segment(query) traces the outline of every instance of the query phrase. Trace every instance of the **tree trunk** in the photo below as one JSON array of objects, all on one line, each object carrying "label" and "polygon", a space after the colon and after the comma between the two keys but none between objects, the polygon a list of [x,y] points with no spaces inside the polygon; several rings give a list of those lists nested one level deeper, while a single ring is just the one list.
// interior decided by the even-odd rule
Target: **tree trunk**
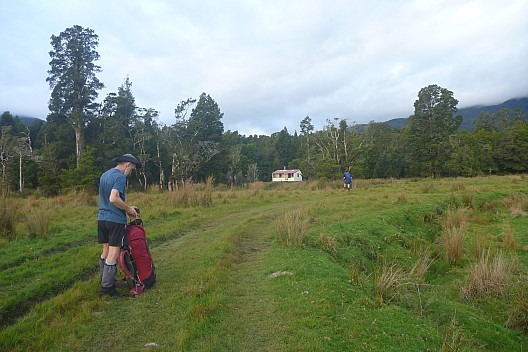
[{"label": "tree trunk", "polygon": [[80,161],[82,157],[82,128],[78,125],[74,127],[75,129],[76,149],[76,167],[79,168],[80,166]]},{"label": "tree trunk", "polygon": [[19,192],[22,193],[23,191],[23,186],[24,182],[23,181],[22,164],[22,153],[20,153],[19,156]]},{"label": "tree trunk", "polygon": [[159,169],[160,173],[159,178],[159,186],[160,190],[163,190],[165,179],[164,172],[161,159],[161,155],[159,145],[159,143],[157,143],[157,156],[159,163]]}]

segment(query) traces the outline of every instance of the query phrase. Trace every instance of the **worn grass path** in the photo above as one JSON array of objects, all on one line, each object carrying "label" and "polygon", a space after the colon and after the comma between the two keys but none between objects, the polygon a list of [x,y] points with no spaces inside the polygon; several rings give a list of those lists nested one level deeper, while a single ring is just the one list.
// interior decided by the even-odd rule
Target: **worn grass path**
[{"label": "worn grass path", "polygon": [[[205,350],[219,348],[224,351],[239,345],[243,350],[260,344],[259,350],[275,338],[265,334],[273,332],[258,324],[251,330],[252,325],[244,321],[258,318],[261,322],[266,315],[258,305],[247,300],[256,301],[259,297],[247,296],[243,299],[236,296],[248,288],[248,283],[241,279],[242,272],[253,269],[273,244],[274,221],[285,209],[282,200],[270,200],[251,207],[236,205],[238,200],[231,201],[233,210],[225,212],[230,206],[229,202],[215,209],[192,212],[194,225],[179,238],[162,242],[152,248],[158,275],[158,282],[156,287],[138,299],[125,299],[99,300],[94,298],[98,284],[97,279],[77,283],[72,289],[40,305],[30,314],[2,332],[4,336],[15,331],[16,340],[6,343],[7,350],[110,350],[142,350],[147,343],[156,342],[161,350]],[[231,311],[239,313],[233,315],[238,321],[224,318]],[[232,330],[232,338],[227,337],[220,330]],[[250,311],[245,308],[252,305],[257,308]],[[260,279],[265,280],[264,274]]]}]

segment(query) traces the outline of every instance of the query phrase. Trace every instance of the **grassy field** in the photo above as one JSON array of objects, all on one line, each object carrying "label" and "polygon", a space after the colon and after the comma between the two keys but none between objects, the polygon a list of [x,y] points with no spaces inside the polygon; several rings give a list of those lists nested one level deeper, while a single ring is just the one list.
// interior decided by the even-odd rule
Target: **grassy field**
[{"label": "grassy field", "polygon": [[350,192],[340,189],[338,183],[308,182],[293,184],[253,184],[244,189],[208,188],[201,185],[186,190],[188,198],[169,192],[129,193],[127,202],[140,207],[157,270],[157,285],[138,298],[99,299],[98,257],[100,249],[96,242],[96,198],[82,193],[52,198],[9,199],[0,205],[6,215],[0,220],[4,238],[0,240],[0,351],[418,351],[522,351],[528,347],[528,237],[528,179],[527,175],[462,179],[420,180],[356,180]]}]

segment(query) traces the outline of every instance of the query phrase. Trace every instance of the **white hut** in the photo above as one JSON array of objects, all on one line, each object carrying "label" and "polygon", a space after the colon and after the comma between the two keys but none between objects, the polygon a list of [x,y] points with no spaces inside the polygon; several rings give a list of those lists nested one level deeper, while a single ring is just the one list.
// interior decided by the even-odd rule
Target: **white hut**
[{"label": "white hut", "polygon": [[298,169],[293,169],[289,170],[283,169],[285,170],[277,170],[272,173],[272,181],[275,182],[291,182],[302,181],[302,174],[300,170]]}]

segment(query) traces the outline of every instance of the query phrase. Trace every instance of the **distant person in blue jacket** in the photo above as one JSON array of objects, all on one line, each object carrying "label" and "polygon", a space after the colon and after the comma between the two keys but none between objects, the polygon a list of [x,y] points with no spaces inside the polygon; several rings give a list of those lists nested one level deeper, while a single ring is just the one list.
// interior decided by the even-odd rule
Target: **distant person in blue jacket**
[{"label": "distant person in blue jacket", "polygon": [[344,179],[344,188],[350,191],[351,181],[352,183],[352,178],[349,171],[345,171],[347,172],[344,172],[343,181]]}]

